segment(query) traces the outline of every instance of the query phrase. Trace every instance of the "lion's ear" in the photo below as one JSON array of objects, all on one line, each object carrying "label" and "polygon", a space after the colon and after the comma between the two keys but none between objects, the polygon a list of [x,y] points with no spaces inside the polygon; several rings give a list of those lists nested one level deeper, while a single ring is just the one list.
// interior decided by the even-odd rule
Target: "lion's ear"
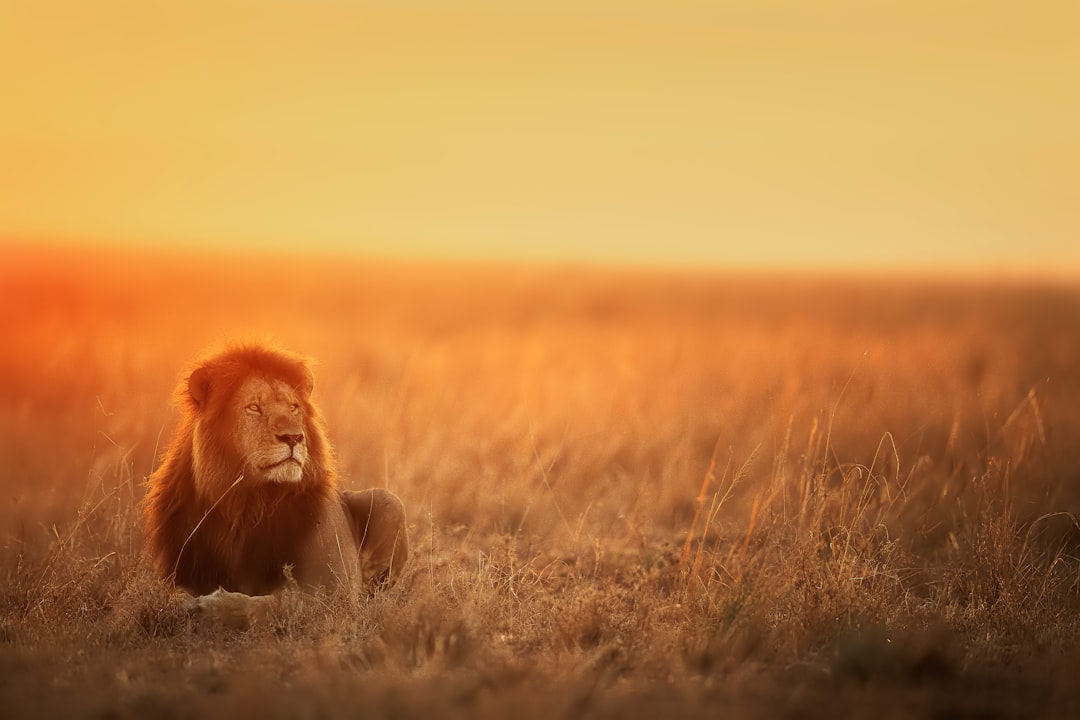
[{"label": "lion's ear", "polygon": [[189,394],[198,407],[202,407],[206,401],[210,388],[210,374],[206,367],[200,367],[192,371],[188,379],[188,390]]},{"label": "lion's ear", "polygon": [[305,398],[309,398],[314,388],[314,376],[310,368],[304,366],[304,371],[300,385],[296,388]]}]

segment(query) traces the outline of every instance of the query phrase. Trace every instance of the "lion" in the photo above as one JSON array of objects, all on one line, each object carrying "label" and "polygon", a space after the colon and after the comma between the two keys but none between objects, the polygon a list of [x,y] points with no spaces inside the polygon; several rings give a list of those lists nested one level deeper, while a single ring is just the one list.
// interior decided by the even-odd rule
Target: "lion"
[{"label": "lion", "polygon": [[332,451],[318,410],[311,399],[315,379],[307,361],[280,347],[251,342],[230,344],[197,363],[179,384],[175,396],[183,416],[157,470],[150,475],[143,513],[149,553],[160,576],[197,597],[196,608],[213,604],[212,599],[272,595],[292,580],[304,588],[368,590],[396,582],[409,555],[402,501],[385,489],[341,492],[337,486]]}]

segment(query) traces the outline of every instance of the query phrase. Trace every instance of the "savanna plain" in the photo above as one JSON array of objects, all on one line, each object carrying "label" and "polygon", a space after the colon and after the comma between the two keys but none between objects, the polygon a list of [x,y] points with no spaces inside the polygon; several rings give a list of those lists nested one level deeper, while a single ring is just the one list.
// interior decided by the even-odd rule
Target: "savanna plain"
[{"label": "savanna plain", "polygon": [[[520,718],[753,717],[1076,717],[1080,626],[1080,288],[1068,284],[480,267],[215,256],[163,257],[22,250],[9,254],[0,271],[0,703],[4,717]],[[176,422],[171,394],[188,362],[225,339],[268,337],[317,360],[315,401],[322,408],[344,488],[386,487],[401,496],[408,510],[412,556],[398,585],[358,598],[287,588],[265,618],[244,627],[223,626],[187,611],[182,595],[156,579],[144,553],[139,514],[146,482]]]}]

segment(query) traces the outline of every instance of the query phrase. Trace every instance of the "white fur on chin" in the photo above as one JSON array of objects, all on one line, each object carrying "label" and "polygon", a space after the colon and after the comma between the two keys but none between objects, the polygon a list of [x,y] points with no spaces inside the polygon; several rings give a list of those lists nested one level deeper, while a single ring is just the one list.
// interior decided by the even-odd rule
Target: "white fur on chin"
[{"label": "white fur on chin", "polygon": [[295,462],[286,462],[268,469],[265,476],[267,481],[282,483],[299,483],[302,477],[302,466]]}]

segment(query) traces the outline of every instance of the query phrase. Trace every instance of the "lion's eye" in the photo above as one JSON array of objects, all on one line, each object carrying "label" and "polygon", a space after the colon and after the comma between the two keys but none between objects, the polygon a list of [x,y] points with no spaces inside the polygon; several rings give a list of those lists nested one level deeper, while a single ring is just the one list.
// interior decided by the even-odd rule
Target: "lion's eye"
[{"label": "lion's eye", "polygon": [[299,405],[295,403],[289,405],[289,409],[293,414],[297,414],[299,411]]},{"label": "lion's eye", "polygon": [[251,413],[256,414],[261,414],[261,406],[257,403],[252,403],[247,406],[246,410]]}]

